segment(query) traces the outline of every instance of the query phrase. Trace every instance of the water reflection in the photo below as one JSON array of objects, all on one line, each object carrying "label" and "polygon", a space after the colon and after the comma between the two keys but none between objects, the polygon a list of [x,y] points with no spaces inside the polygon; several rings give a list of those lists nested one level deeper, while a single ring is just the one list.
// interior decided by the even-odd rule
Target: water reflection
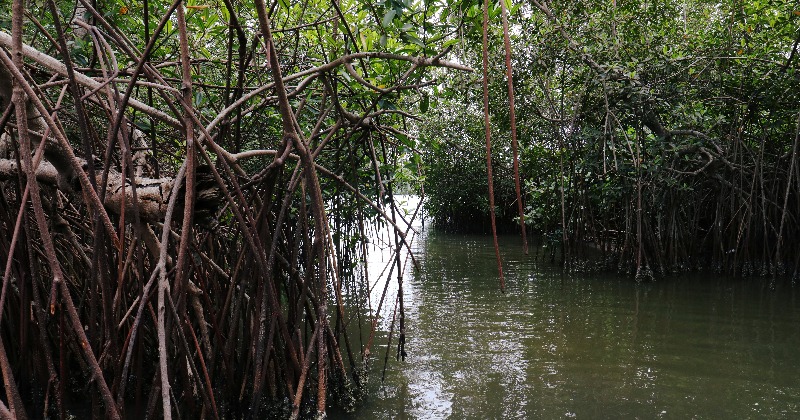
[{"label": "water reflection", "polygon": [[[445,235],[422,230],[414,251],[422,267],[416,275],[409,268],[404,275],[408,360],[396,363],[391,350],[385,383],[380,381],[386,342],[397,287],[388,288],[382,318],[369,385],[370,395],[354,414],[332,416],[346,418],[705,418],[756,417],[779,418],[800,416],[800,365],[795,358],[800,345],[799,314],[796,290],[786,287],[771,291],[757,279],[729,281],[704,277],[688,277],[638,285],[628,279],[606,276],[563,276],[557,269],[531,256],[522,255],[518,237],[500,238],[508,292],[500,294],[491,241],[486,237]],[[370,275],[376,275],[393,257],[376,251],[370,254]],[[380,298],[383,283],[372,291],[373,303]]]}]

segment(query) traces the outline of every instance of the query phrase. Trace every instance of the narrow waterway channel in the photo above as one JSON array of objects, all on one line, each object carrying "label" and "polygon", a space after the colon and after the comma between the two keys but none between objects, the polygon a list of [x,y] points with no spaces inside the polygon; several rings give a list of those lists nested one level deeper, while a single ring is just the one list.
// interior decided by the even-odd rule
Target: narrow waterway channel
[{"label": "narrow waterway channel", "polygon": [[[333,418],[366,419],[403,418],[478,418],[482,419],[577,418],[797,418],[800,414],[800,298],[797,287],[782,284],[772,291],[763,279],[727,279],[698,275],[670,278],[641,285],[626,277],[562,274],[560,269],[533,257],[543,249],[532,249],[530,257],[523,255],[518,237],[502,237],[500,242],[506,276],[507,294],[499,292],[494,255],[490,237],[449,235],[426,230],[416,223],[421,233],[415,240],[414,252],[422,268],[417,274],[407,269],[404,280],[408,357],[405,362],[394,360],[394,342],[384,382],[380,380],[387,340],[385,332],[374,345],[368,396],[351,414],[333,413]],[[373,252],[369,266],[376,275],[388,258],[385,253]],[[388,318],[380,326],[387,331]]]}]

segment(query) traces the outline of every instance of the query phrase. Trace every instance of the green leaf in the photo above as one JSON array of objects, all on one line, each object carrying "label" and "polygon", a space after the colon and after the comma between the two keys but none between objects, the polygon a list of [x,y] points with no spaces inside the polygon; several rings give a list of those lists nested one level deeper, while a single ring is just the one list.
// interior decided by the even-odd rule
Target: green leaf
[{"label": "green leaf", "polygon": [[202,90],[197,89],[196,91],[195,89],[194,100],[194,107],[197,108],[201,107],[204,103],[205,102],[205,98]]},{"label": "green leaf", "polygon": [[397,12],[393,9],[389,9],[384,16],[382,20],[382,26],[384,27],[388,27],[392,22]]},{"label": "green leaf", "polygon": [[454,45],[458,43],[459,41],[459,39],[451,39],[443,43],[443,47],[446,48],[452,45]]},{"label": "green leaf", "polygon": [[424,48],[424,43],[417,37],[416,36],[406,32],[405,37],[409,42]]},{"label": "green leaf", "polygon": [[428,95],[423,95],[422,99],[420,103],[420,111],[421,113],[425,113],[427,112],[429,108],[430,102]]},{"label": "green leaf", "polygon": [[391,109],[389,110],[397,109],[396,105],[392,102],[388,100],[384,99],[380,99],[377,103],[378,106],[382,109]]},{"label": "green leaf", "polygon": [[136,120],[135,122],[134,120],[134,125],[142,131],[148,133],[151,129],[151,125],[149,120]]},{"label": "green leaf", "polygon": [[413,142],[409,143],[409,139],[407,135],[400,133],[395,133],[395,137],[402,143],[406,145],[406,146],[413,147]]}]

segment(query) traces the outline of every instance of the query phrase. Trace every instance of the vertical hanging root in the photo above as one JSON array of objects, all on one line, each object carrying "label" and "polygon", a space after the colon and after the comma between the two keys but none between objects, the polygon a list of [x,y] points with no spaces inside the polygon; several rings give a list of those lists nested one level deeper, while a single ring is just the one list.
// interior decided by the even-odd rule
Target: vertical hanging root
[{"label": "vertical hanging root", "polygon": [[521,187],[519,171],[519,158],[516,121],[515,108],[515,98],[513,84],[513,70],[511,62],[511,50],[508,25],[507,10],[504,0],[500,0],[501,8],[504,40],[505,54],[505,59],[507,78],[507,87],[509,99],[509,107],[511,131],[513,156],[513,168],[517,206],[524,253],[528,255],[528,246],[525,227],[524,208],[521,193]]},{"label": "vertical hanging root", "polygon": [[484,116],[486,143],[486,155],[489,193],[489,201],[492,233],[494,246],[497,262],[501,292],[505,293],[505,284],[497,236],[494,195],[492,170],[491,147],[491,130],[489,114],[488,79],[488,0],[485,0],[483,8],[483,48],[482,52],[483,60],[483,92]]}]

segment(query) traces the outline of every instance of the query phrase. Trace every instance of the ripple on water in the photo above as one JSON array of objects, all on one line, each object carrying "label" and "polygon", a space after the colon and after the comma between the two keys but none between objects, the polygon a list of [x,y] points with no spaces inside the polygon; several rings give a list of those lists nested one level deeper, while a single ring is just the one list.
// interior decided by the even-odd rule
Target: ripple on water
[{"label": "ripple on water", "polygon": [[[800,418],[800,364],[795,360],[800,343],[800,309],[795,288],[771,292],[753,282],[728,281],[705,278],[664,279],[654,283],[638,285],[628,279],[608,276],[562,275],[556,268],[533,260],[535,248],[527,258],[519,249],[518,238],[500,238],[507,277],[507,294],[500,294],[491,240],[481,237],[436,234],[424,232],[415,247],[422,270],[417,274],[407,273],[404,282],[409,356],[405,363],[391,360],[384,385],[379,384],[385,340],[369,384],[373,391],[364,404],[347,418],[717,418]],[[385,311],[391,311],[394,300],[386,300]],[[396,288],[387,294],[394,299]],[[388,321],[379,325],[388,330]]]}]

